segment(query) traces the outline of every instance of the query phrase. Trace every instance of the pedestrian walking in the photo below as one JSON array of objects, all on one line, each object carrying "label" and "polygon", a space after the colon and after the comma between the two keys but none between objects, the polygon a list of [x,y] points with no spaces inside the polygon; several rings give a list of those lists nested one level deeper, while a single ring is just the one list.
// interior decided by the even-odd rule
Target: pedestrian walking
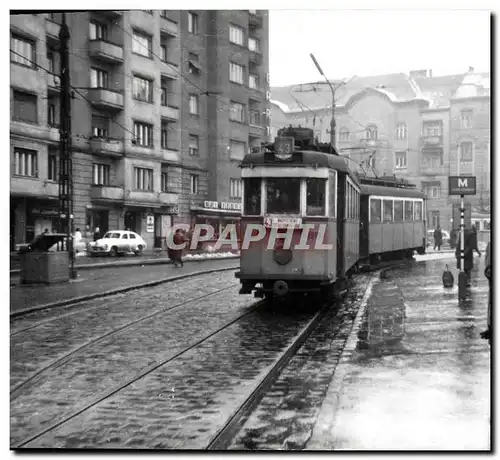
[{"label": "pedestrian walking", "polygon": [[438,250],[439,251],[441,250],[442,240],[442,232],[439,225],[438,225],[434,232],[434,240],[435,242],[434,249],[435,251],[437,246]]},{"label": "pedestrian walking", "polygon": [[475,250],[477,253],[479,257],[481,257],[481,253],[478,248],[478,238],[476,225],[473,225],[472,228],[472,241],[473,251]]},{"label": "pedestrian walking", "polygon": [[95,241],[99,240],[101,235],[100,233],[100,229],[99,226],[97,226],[94,231],[94,237],[93,235],[94,241]]},{"label": "pedestrian walking", "polygon": [[[173,261],[174,267],[178,267],[178,263],[182,268],[183,266],[182,255],[183,249],[178,249],[168,248],[168,254],[169,258]],[[175,233],[173,237],[173,243],[176,245],[182,245],[185,241],[185,237],[179,228]]]},{"label": "pedestrian walking", "polygon": [[82,232],[81,234],[80,228],[77,228],[74,235],[74,240],[77,245],[81,240],[82,238]]},{"label": "pedestrian walking", "polygon": [[[463,269],[467,277],[467,286],[469,287],[471,284],[471,271],[473,268],[473,236],[471,230],[465,230],[464,235],[464,262]],[[455,254],[457,261],[457,269],[461,269],[461,235],[459,235],[456,249]]]},{"label": "pedestrian walking", "polygon": [[489,242],[486,249],[485,262],[485,270],[484,272],[485,276],[488,280],[488,302],[487,325],[487,330],[481,333],[481,337],[488,340],[491,346],[491,337],[492,333],[491,326],[491,311],[492,307],[491,290],[491,268],[492,270],[491,263],[491,242]]}]

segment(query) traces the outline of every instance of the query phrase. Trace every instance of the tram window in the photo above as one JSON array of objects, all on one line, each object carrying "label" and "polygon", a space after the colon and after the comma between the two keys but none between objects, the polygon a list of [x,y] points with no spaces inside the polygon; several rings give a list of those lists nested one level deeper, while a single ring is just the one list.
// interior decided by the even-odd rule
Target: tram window
[{"label": "tram window", "polygon": [[307,199],[306,210],[306,214],[309,216],[325,216],[326,206],[326,197],[325,193],[326,187],[326,179],[310,178],[306,180]]},{"label": "tram window", "polygon": [[414,212],[415,220],[417,221],[421,221],[422,219],[422,202],[416,201],[414,204]]},{"label": "tram window", "polygon": [[403,201],[399,200],[395,200],[394,203],[394,222],[402,222],[403,220]]},{"label": "tram window", "polygon": [[350,214],[349,216],[350,210],[350,193],[349,195],[350,188],[349,184],[346,181],[346,187],[345,206],[345,218],[348,219],[350,218]]},{"label": "tram window", "polygon": [[375,223],[380,223],[381,221],[381,200],[379,199],[372,199],[374,198],[370,199],[370,222]]},{"label": "tram window", "polygon": [[335,174],[331,173],[330,176],[330,184],[329,191],[330,195],[329,206],[330,217],[336,217],[335,215],[336,199],[336,178]]},{"label": "tram window", "polygon": [[300,214],[300,183],[301,179],[297,178],[269,178],[267,181],[267,213],[274,214]]},{"label": "tram window", "polygon": [[389,200],[385,199],[383,201],[383,221],[386,222],[392,222],[393,220],[393,200]]},{"label": "tram window", "polygon": [[249,215],[261,215],[261,179],[255,178],[244,179],[244,214]]},{"label": "tram window", "polygon": [[409,200],[408,200],[404,202],[405,206],[405,221],[412,221],[413,219],[413,201]]}]

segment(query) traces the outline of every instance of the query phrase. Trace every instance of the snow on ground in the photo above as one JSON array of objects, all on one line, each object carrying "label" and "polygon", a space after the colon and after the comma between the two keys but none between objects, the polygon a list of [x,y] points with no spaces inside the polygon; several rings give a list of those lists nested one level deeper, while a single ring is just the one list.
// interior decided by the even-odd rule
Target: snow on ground
[{"label": "snow on ground", "polygon": [[439,260],[442,259],[455,259],[455,255],[454,252],[437,252],[428,254],[421,255],[415,254],[414,257],[415,260],[418,261]]}]

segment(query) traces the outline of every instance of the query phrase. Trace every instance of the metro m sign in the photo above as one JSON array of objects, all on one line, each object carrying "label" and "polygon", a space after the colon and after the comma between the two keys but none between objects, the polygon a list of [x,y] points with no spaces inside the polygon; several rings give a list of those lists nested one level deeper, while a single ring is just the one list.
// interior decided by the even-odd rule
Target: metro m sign
[{"label": "metro m sign", "polygon": [[449,176],[449,195],[476,195],[476,176]]}]

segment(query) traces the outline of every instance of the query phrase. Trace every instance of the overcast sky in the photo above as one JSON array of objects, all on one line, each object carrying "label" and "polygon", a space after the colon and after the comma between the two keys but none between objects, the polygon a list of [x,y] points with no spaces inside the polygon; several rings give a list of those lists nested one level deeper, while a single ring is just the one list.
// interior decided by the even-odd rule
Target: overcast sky
[{"label": "overcast sky", "polygon": [[420,69],[433,69],[433,76],[466,72],[471,65],[477,71],[490,72],[490,12],[469,10],[297,10],[270,10],[270,77],[272,87],[321,80],[322,78],[308,55],[312,52],[329,78],[334,79],[348,78],[354,75],[362,76],[402,72]]}]

